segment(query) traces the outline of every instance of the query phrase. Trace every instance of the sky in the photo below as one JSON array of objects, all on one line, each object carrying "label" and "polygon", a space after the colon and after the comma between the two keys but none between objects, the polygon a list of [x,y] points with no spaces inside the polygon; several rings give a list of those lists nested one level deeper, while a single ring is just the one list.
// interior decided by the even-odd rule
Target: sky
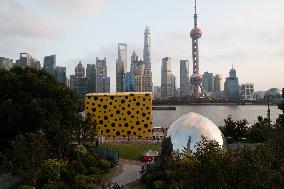
[{"label": "sky", "polygon": [[[141,60],[143,56],[143,50],[144,30],[147,25],[151,28],[152,48],[152,69],[154,85],[160,85],[162,57],[172,57],[173,74],[177,77],[177,86],[179,86],[179,61],[183,59],[190,60],[189,70],[192,74],[191,42],[190,31],[193,27],[194,0],[50,0],[0,0],[0,56],[18,59],[21,52],[26,52],[42,62],[45,55],[57,54],[57,65],[66,66],[68,75],[74,74],[74,69],[80,60],[86,68],[86,64],[95,64],[96,57],[107,58],[108,74],[111,78],[111,91],[115,91],[115,69],[117,54],[117,43],[122,42],[128,44],[128,65],[130,68],[130,57],[134,49]],[[229,71],[234,64],[240,83],[255,83],[255,90],[266,90],[273,87],[284,88],[284,21],[284,0],[197,0],[198,24],[203,33],[202,37],[199,42],[200,54],[200,73],[207,71],[217,74],[222,74],[224,79],[228,76]]]}]

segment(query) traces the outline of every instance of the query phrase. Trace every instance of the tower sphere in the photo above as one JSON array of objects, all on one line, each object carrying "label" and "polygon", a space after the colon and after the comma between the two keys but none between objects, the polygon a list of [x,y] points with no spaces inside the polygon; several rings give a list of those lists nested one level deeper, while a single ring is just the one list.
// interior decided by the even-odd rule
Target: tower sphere
[{"label": "tower sphere", "polygon": [[190,78],[191,84],[196,85],[201,85],[203,79],[201,74],[197,73],[193,74]]},{"label": "tower sphere", "polygon": [[202,34],[202,33],[201,29],[197,28],[195,28],[191,30],[190,34],[191,38],[196,39],[197,39],[201,38]]}]

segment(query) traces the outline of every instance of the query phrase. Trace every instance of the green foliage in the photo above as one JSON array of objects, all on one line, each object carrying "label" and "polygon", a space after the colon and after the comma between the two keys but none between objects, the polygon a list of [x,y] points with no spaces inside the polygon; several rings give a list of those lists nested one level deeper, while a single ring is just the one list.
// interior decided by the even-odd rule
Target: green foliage
[{"label": "green foliage", "polygon": [[262,118],[260,115],[258,118],[258,122],[253,125],[248,129],[248,133],[249,141],[256,143],[263,142],[267,141],[270,136],[272,129],[271,124],[270,124],[268,119],[266,118]]},{"label": "green foliage", "polygon": [[70,170],[73,175],[79,175],[79,174],[83,175],[87,174],[88,171],[85,166],[81,161],[79,161],[75,160],[71,162],[70,165]]},{"label": "green foliage", "polygon": [[73,149],[71,153],[72,158],[75,160],[82,160],[86,158],[88,152],[86,148],[82,145],[76,145]]},{"label": "green foliage", "polygon": [[98,168],[104,172],[107,172],[108,170],[109,169],[113,166],[111,164],[108,160],[104,159],[100,159],[98,162]]},{"label": "green foliage", "polygon": [[159,180],[167,180],[167,177],[163,167],[160,161],[149,164],[146,164],[143,168],[144,172],[141,178],[141,182],[150,188],[152,188],[154,187],[154,183]]},{"label": "green foliage", "polygon": [[159,156],[164,157],[171,157],[172,155],[173,149],[173,145],[171,141],[171,137],[169,137],[165,138],[162,142],[161,151],[161,155]]},{"label": "green foliage", "polygon": [[60,182],[58,183],[53,183],[47,184],[42,187],[42,189],[69,189],[68,185],[64,183]]},{"label": "green foliage", "polygon": [[101,181],[101,177],[99,176],[93,175],[89,176],[81,175],[77,175],[75,178],[75,183],[77,187],[77,188],[84,189],[94,189],[96,188],[96,184],[100,182]]},{"label": "green foliage", "polygon": [[21,187],[20,185],[18,189],[33,189],[33,186],[25,185],[21,185]]},{"label": "green foliage", "polygon": [[80,102],[77,96],[67,87],[55,81],[53,77],[44,71],[38,71],[30,68],[22,69],[17,67],[10,70],[11,71],[0,70],[0,149],[9,148],[9,142],[15,139],[17,135],[22,135],[39,130],[44,133],[55,154],[61,155],[65,153],[66,145],[68,145],[71,139],[72,131],[72,126],[76,125],[78,122],[80,108]]},{"label": "green foliage", "polygon": [[42,183],[52,184],[57,183],[61,180],[61,175],[63,171],[67,168],[67,163],[69,163],[65,160],[47,159],[49,160],[44,161],[44,164],[43,162],[41,173],[40,172],[41,177],[40,179]]},{"label": "green foliage", "polygon": [[168,187],[167,188],[167,183],[165,181],[161,180],[158,180],[154,182],[153,185],[153,189],[167,189]]}]

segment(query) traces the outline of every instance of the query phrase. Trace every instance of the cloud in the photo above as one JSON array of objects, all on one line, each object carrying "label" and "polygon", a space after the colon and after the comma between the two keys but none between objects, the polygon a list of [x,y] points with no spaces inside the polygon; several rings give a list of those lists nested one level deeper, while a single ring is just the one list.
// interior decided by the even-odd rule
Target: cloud
[{"label": "cloud", "polygon": [[55,36],[56,32],[54,28],[52,28],[50,24],[46,18],[38,12],[34,10],[30,9],[19,4],[12,0],[10,1],[0,1],[0,23],[1,27],[0,34],[0,40],[6,37],[39,38],[43,37],[44,38],[51,38]]}]

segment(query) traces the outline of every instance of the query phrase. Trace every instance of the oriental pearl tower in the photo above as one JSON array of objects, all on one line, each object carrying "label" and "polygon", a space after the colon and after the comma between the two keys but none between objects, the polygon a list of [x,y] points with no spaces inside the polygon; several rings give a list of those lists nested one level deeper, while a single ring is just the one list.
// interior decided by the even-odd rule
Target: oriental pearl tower
[{"label": "oriental pearl tower", "polygon": [[190,78],[190,84],[191,82],[190,90],[190,94],[191,98],[196,99],[197,99],[203,96],[207,97],[205,92],[202,86],[202,80],[203,80],[202,76],[199,72],[199,50],[198,41],[201,37],[202,35],[202,31],[197,26],[197,19],[196,4],[196,0],[195,0],[195,4],[194,25],[194,29],[191,30],[190,35],[192,39],[192,49],[193,69],[193,73]]}]

